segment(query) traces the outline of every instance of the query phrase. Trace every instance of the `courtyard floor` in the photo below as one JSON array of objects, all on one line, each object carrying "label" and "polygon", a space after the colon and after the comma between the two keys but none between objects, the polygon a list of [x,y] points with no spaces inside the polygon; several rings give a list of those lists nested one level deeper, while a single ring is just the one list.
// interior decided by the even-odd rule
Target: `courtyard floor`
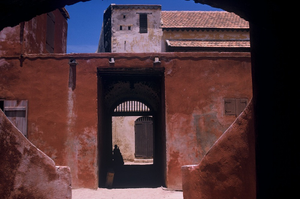
[{"label": "courtyard floor", "polygon": [[73,189],[72,192],[72,199],[155,199],[183,199],[183,193],[180,191],[175,191],[167,190],[167,189],[163,187],[160,187],[156,188],[136,188],[116,189],[112,189],[98,188],[97,190],[87,189]]}]

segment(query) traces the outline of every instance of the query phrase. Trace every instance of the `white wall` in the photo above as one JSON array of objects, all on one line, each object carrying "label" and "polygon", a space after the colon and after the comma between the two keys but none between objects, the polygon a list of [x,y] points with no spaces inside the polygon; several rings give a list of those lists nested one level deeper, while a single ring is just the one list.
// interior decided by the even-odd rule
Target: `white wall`
[{"label": "white wall", "polygon": [[[129,53],[150,52],[161,52],[161,45],[162,33],[161,24],[160,9],[112,9],[112,52],[118,52],[122,53],[125,52]],[[148,23],[148,33],[139,33],[139,13],[147,13]],[[130,26],[132,30],[128,30],[128,26]],[[120,30],[120,26],[122,26],[123,30]]]},{"label": "white wall", "polygon": [[113,148],[115,144],[119,146],[121,152],[124,160],[131,161],[133,161],[135,157],[135,133],[134,128],[135,120],[141,116],[129,116],[123,117],[125,116],[121,116],[119,117],[112,117],[112,136],[113,146],[112,144]]}]

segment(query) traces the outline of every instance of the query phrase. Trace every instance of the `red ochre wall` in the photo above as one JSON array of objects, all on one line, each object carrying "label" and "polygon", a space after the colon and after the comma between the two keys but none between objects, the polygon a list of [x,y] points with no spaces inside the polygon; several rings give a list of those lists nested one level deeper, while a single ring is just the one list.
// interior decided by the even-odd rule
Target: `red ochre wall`
[{"label": "red ochre wall", "polygon": [[[20,24],[13,27],[7,27],[0,31],[0,56],[9,56],[13,55],[18,56],[25,54],[30,54],[47,53],[46,47],[47,27],[47,14],[44,14],[37,16],[28,21],[20,23]],[[52,12],[55,18],[54,39],[54,53],[66,53],[67,35],[68,26],[67,19],[64,17],[59,9],[57,9]]]},{"label": "red ochre wall", "polygon": [[[176,53],[112,54],[74,54],[30,55],[26,56],[21,68],[19,60],[12,57],[0,60],[0,99],[11,99],[28,100],[28,137],[30,141],[54,160],[57,165],[66,165],[70,167],[72,176],[72,187],[79,187],[98,188],[98,153],[97,149],[98,129],[101,129],[102,124],[98,124],[97,95],[97,67],[128,68],[165,67],[165,87],[166,145],[166,158],[165,179],[167,187],[174,189],[182,189],[181,166],[189,164],[197,164],[214,143],[237,117],[224,115],[224,98],[252,98],[252,91],[250,57],[250,53]],[[69,77],[69,58],[75,58],[78,64],[76,68],[76,86],[74,90],[68,87]],[[160,58],[161,64],[152,64],[156,56]],[[115,64],[109,64],[109,57],[115,57]]]},{"label": "red ochre wall", "polygon": [[28,141],[22,134],[8,119],[0,109],[0,159],[1,157],[0,166],[0,192],[1,198],[28,198],[59,199],[63,198],[68,199],[72,199],[71,184],[71,179],[70,168],[65,166],[55,166],[54,161]]},{"label": "red ochre wall", "polygon": [[250,60],[248,54],[231,54],[233,57],[224,57],[219,53],[217,57],[213,57],[207,56],[199,56],[191,57],[187,59],[174,57],[166,66],[165,73],[166,121],[167,175],[167,185],[174,189],[182,189],[181,168],[182,165],[199,163],[202,158],[214,143],[237,117],[224,114],[224,98],[246,98],[250,101],[252,95],[251,72]]},{"label": "red ochre wall", "polygon": [[184,199],[214,199],[218,198],[227,199],[237,198],[244,199],[251,199],[256,198],[256,180],[255,157],[255,139],[254,128],[253,105],[252,100],[244,111],[213,145],[198,165],[189,165],[182,167],[183,189],[183,193]]}]

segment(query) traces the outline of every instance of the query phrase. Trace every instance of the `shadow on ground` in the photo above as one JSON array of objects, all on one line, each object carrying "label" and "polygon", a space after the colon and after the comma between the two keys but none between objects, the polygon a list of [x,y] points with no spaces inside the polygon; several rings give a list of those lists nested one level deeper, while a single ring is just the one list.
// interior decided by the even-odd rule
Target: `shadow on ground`
[{"label": "shadow on ground", "polygon": [[114,178],[112,188],[154,188],[162,186],[164,186],[162,179],[162,177],[157,170],[154,165],[125,165],[123,166],[115,169]]}]

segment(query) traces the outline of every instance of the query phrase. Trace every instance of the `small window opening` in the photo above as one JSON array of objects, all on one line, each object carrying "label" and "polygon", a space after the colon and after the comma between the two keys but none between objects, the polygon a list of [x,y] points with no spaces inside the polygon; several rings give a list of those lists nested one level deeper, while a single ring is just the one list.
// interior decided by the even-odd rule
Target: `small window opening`
[{"label": "small window opening", "polygon": [[120,30],[124,29],[122,28],[124,27],[120,26]]},{"label": "small window opening", "polygon": [[139,23],[140,21],[140,33],[147,33],[147,14],[139,14],[140,16]]},{"label": "small window opening", "polygon": [[128,30],[131,30],[131,26],[128,26]]},{"label": "small window opening", "polygon": [[244,110],[248,103],[248,99],[246,98],[242,98],[238,99],[234,98],[227,98],[225,99],[224,100],[224,105],[225,115],[233,115],[238,116]]},{"label": "small window opening", "polygon": [[126,17],[126,15],[123,15],[123,19],[127,18]]}]

